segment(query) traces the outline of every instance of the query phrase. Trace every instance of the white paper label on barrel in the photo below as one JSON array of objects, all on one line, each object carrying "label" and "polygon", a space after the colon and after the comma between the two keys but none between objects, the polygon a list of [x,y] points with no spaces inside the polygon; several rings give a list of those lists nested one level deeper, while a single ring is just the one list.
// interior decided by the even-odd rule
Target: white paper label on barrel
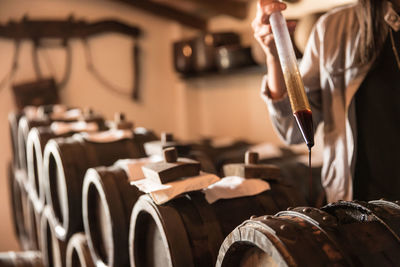
[{"label": "white paper label on barrel", "polygon": [[163,155],[163,146],[162,146],[160,141],[155,141],[157,142],[149,142],[144,144],[145,153],[148,155],[157,155],[159,156]]},{"label": "white paper label on barrel", "polygon": [[59,111],[55,110],[50,116],[52,120],[76,120],[82,118],[83,114],[81,109],[72,109],[68,110],[61,110]]},{"label": "white paper label on barrel", "polygon": [[26,106],[25,108],[24,106],[23,112],[24,110],[24,115],[29,119],[33,119],[38,118],[38,107],[34,106]]},{"label": "white paper label on barrel", "polygon": [[[43,113],[43,109],[39,107],[35,106],[27,106],[23,108],[24,114],[28,119],[39,119],[44,118],[45,114]],[[58,104],[52,106],[52,114],[62,114],[66,112],[67,110],[66,106]]]},{"label": "white paper label on barrel", "polygon": [[142,127],[136,127],[134,130],[135,133],[138,134],[142,134],[144,135],[149,132],[148,131],[146,128]]},{"label": "white paper label on barrel", "polygon": [[223,178],[219,181],[211,185],[203,190],[206,199],[210,204],[215,202],[220,199],[228,199],[256,195],[263,192],[271,189],[269,183],[263,180],[259,179],[246,179],[241,177],[235,176],[229,176]]},{"label": "white paper label on barrel", "polygon": [[98,127],[97,123],[91,122],[88,123],[84,121],[79,121],[75,122],[68,123],[64,122],[53,122],[50,126],[50,127],[52,131],[55,135],[60,135],[65,134],[71,132],[94,132],[98,131]]},{"label": "white paper label on barrel", "polygon": [[149,179],[143,179],[136,181],[130,183],[136,186],[141,192],[149,193],[152,198],[156,204],[161,204],[165,203],[179,195],[183,194],[188,192],[201,190],[219,181],[220,179],[219,177],[213,174],[206,173],[202,173],[198,176],[192,177],[164,184],[157,183]]},{"label": "white paper label on barrel", "polygon": [[259,159],[265,159],[278,158],[284,156],[283,153],[283,152],[280,147],[274,144],[270,143],[262,143],[251,147],[249,150],[252,152],[254,152],[258,153],[259,157]]},{"label": "white paper label on barrel", "polygon": [[67,107],[65,105],[57,104],[58,105],[53,105],[53,109],[52,113],[56,113],[55,114],[59,113],[63,113],[67,111]]},{"label": "white paper label on barrel", "polygon": [[152,163],[159,162],[163,160],[164,159],[160,156],[158,155],[154,155],[149,157],[136,159],[122,159],[117,161],[114,165],[115,165],[122,168],[126,173],[129,181],[134,181],[142,179],[146,178],[145,177],[142,170],[142,166]]},{"label": "white paper label on barrel", "polygon": [[117,141],[125,139],[129,139],[133,138],[133,134],[131,130],[123,130],[111,129],[111,130],[99,132],[92,133],[88,133],[84,132],[79,134],[78,135],[82,137],[87,141],[97,143],[108,143]]}]

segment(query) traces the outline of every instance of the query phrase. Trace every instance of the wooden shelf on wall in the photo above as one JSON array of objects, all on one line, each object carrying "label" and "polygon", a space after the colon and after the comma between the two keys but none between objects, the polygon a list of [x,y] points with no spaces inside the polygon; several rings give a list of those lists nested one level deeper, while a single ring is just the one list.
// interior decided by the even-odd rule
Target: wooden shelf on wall
[{"label": "wooden shelf on wall", "polygon": [[267,69],[265,65],[254,65],[250,66],[243,67],[227,70],[219,70],[207,72],[190,74],[185,74],[187,75],[180,74],[180,78],[186,82],[189,82],[199,80],[212,79],[227,78],[239,75],[265,74],[267,71]]}]

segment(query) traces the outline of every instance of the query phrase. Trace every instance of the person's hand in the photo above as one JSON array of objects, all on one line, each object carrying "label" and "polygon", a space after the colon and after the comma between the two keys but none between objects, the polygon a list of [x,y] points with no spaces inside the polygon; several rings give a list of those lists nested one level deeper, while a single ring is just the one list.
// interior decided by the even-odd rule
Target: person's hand
[{"label": "person's hand", "polygon": [[[252,23],[252,27],[254,32],[254,36],[263,49],[267,56],[267,59],[271,59],[276,60],[277,56],[274,39],[272,32],[271,26],[269,22],[269,18],[272,13],[284,10],[286,9],[286,4],[276,0],[259,0],[257,6],[257,13],[255,18]],[[290,31],[293,31],[295,24],[290,22],[288,25]]]},{"label": "person's hand", "polygon": [[[286,9],[286,4],[276,0],[258,0],[257,13],[255,18],[252,23],[252,27],[254,32],[254,36],[263,49],[266,55],[266,60],[268,72],[268,82],[267,86],[261,89],[262,96],[269,97],[272,99],[280,99],[287,93],[283,75],[280,64],[270,23],[269,22],[269,18],[272,13]],[[295,26],[294,22],[288,24],[289,31],[293,31]]]}]

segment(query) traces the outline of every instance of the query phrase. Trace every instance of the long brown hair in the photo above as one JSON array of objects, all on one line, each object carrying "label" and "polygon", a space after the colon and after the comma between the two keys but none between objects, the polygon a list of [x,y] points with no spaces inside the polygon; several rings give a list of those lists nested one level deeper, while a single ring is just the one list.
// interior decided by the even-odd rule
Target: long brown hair
[{"label": "long brown hair", "polygon": [[361,63],[365,63],[369,62],[374,59],[377,54],[380,50],[384,42],[388,32],[388,27],[384,20],[384,8],[387,1],[381,0],[358,0],[357,15],[360,27],[361,37],[361,42],[358,61]]}]

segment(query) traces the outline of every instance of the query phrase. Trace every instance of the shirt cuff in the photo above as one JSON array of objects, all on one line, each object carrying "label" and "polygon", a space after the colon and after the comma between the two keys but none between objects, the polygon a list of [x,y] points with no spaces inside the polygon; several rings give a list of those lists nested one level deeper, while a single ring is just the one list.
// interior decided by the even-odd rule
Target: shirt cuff
[{"label": "shirt cuff", "polygon": [[293,113],[291,109],[290,102],[287,94],[285,94],[285,96],[281,98],[276,100],[271,98],[269,93],[268,84],[268,76],[264,75],[262,80],[261,91],[261,96],[267,105],[271,116],[282,117],[284,117],[292,115]]}]

